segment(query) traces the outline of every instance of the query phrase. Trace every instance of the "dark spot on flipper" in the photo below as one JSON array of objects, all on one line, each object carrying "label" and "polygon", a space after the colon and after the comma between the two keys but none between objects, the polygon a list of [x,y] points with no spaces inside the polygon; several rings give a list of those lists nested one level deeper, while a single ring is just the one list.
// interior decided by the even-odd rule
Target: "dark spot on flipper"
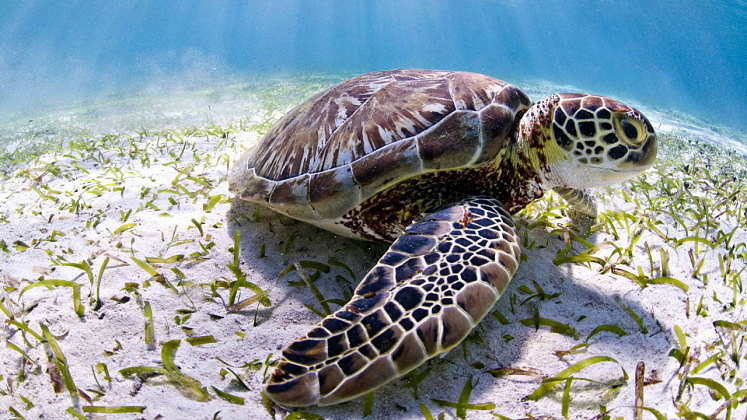
[{"label": "dark spot on flipper", "polygon": [[337,363],[345,374],[350,375],[358,371],[367,364],[367,360],[361,355],[355,352],[344,357]]},{"label": "dark spot on flipper", "polygon": [[335,314],[336,317],[349,321],[354,321],[360,318],[360,314],[342,310],[336,313]]},{"label": "dark spot on flipper", "polygon": [[333,333],[338,333],[346,328],[351,325],[344,321],[334,318],[327,317],[322,322],[322,326],[328,330]]},{"label": "dark spot on flipper", "polygon": [[424,261],[428,264],[432,264],[439,260],[440,256],[441,255],[435,252],[434,252],[424,256]]},{"label": "dark spot on flipper", "polygon": [[357,347],[364,343],[368,338],[364,329],[360,324],[357,324],[352,327],[346,332],[348,340],[349,346],[352,348]]},{"label": "dark spot on flipper", "polygon": [[307,339],[293,342],[283,351],[283,356],[290,361],[306,365],[312,365],[327,359],[326,346],[326,340],[317,340]]},{"label": "dark spot on flipper", "polygon": [[329,357],[333,357],[343,353],[349,348],[347,343],[346,334],[338,334],[327,339],[327,350]]},{"label": "dark spot on flipper", "polygon": [[387,313],[387,314],[393,322],[395,322],[401,317],[402,313],[401,309],[398,306],[398,305],[393,302],[389,302],[384,305],[384,308]]},{"label": "dark spot on flipper", "polygon": [[363,318],[361,322],[364,326],[369,337],[371,337],[375,335],[389,324],[383,314],[379,311],[378,311],[368,316]]},{"label": "dark spot on flipper", "polygon": [[408,226],[405,230],[406,233],[411,234],[434,235],[436,236],[441,235],[448,233],[451,229],[448,222],[440,221],[429,221],[427,222],[415,223]]},{"label": "dark spot on flipper", "polygon": [[443,349],[449,349],[457,344],[471,331],[472,327],[469,320],[455,307],[449,307],[444,310],[441,316],[442,326],[442,341],[441,345]]},{"label": "dark spot on flipper", "polygon": [[478,279],[473,268],[466,268],[460,273],[460,277],[463,281],[468,282],[472,282]]},{"label": "dark spot on flipper", "polygon": [[425,361],[426,355],[422,347],[414,334],[407,334],[397,348],[392,354],[392,359],[396,365],[399,372],[401,373],[409,370],[415,367],[424,361]]},{"label": "dark spot on flipper", "polygon": [[488,229],[482,229],[478,231],[478,234],[482,237],[486,239],[494,239],[498,237],[498,236],[494,230]]},{"label": "dark spot on flipper", "polygon": [[408,318],[403,318],[399,323],[399,324],[403,329],[407,331],[413,328],[414,327],[414,323]]},{"label": "dark spot on flipper", "polygon": [[407,311],[412,309],[419,305],[422,301],[423,295],[417,288],[413,287],[404,287],[396,293],[394,299]]},{"label": "dark spot on flipper", "polygon": [[423,319],[428,315],[428,311],[427,310],[422,308],[419,308],[414,311],[412,315],[415,320],[419,322]]},{"label": "dark spot on flipper", "polygon": [[317,375],[312,372],[299,377],[290,381],[282,383],[271,383],[266,386],[266,391],[275,402],[285,406],[306,406],[316,404],[318,395],[318,388]]},{"label": "dark spot on flipper", "polygon": [[355,311],[358,313],[365,313],[376,306],[388,296],[388,293],[379,293],[367,298],[360,298],[353,301],[347,306],[347,309]]},{"label": "dark spot on flipper", "polygon": [[286,361],[282,361],[277,365],[275,370],[272,373],[272,381],[276,383],[283,382],[290,379],[303,374],[307,372],[307,368],[303,366],[291,363]]},{"label": "dark spot on flipper", "polygon": [[401,329],[397,326],[392,326],[377,336],[373,338],[371,342],[381,355],[387,352],[398,342],[400,337],[402,333]]},{"label": "dark spot on flipper", "polygon": [[307,334],[308,337],[313,338],[322,338],[326,337],[330,335],[329,332],[324,329],[320,327],[317,327],[313,329]]},{"label": "dark spot on flipper", "polygon": [[394,266],[399,264],[403,261],[409,257],[401,253],[393,252],[388,252],[380,259],[379,263]]},{"label": "dark spot on flipper", "polygon": [[372,360],[379,356],[378,355],[378,354],[374,348],[374,347],[369,344],[365,344],[359,348],[358,351],[365,356],[370,360]]},{"label": "dark spot on flipper", "polygon": [[380,265],[377,265],[369,272],[361,283],[355,293],[360,296],[364,296],[371,292],[376,293],[389,288],[394,284],[394,272],[392,268]]},{"label": "dark spot on flipper", "polygon": [[318,375],[320,386],[320,394],[323,396],[327,394],[340,384],[345,377],[340,368],[335,364],[327,366],[319,371]]},{"label": "dark spot on flipper", "polygon": [[432,237],[417,235],[402,235],[391,245],[391,249],[412,255],[420,255],[428,253],[436,244],[436,240]]},{"label": "dark spot on flipper", "polygon": [[412,258],[395,269],[395,278],[397,283],[400,283],[415,276],[418,272],[422,272],[425,267],[423,261],[419,258]]}]

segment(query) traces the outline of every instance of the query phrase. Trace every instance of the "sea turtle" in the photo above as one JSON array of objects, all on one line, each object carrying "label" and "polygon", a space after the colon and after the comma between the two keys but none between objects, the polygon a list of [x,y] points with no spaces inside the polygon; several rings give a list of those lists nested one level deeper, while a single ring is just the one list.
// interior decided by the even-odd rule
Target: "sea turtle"
[{"label": "sea turtle", "polygon": [[241,156],[229,180],[230,189],[242,199],[261,204],[277,212],[347,237],[392,242],[389,248],[359,284],[351,301],[287,346],[264,388],[270,399],[285,407],[335,404],[363,395],[456,346],[481,321],[504,291],[519,265],[520,246],[511,215],[553,188],[583,215],[595,216],[597,207],[585,188],[616,183],[629,179],[654,164],[657,140],[651,123],[637,110],[612,99],[596,95],[560,93],[534,103],[516,86],[489,76],[466,72],[423,70],[393,70],[365,74],[336,85],[296,106],[265,135],[258,146]]}]

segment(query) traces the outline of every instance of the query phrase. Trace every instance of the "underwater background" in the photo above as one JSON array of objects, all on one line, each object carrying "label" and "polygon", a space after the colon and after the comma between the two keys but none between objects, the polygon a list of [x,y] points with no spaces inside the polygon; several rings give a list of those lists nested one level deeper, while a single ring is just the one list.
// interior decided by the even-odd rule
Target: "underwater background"
[{"label": "underwater background", "polygon": [[317,74],[354,74],[391,68],[433,68],[480,72],[518,84],[546,81],[595,93],[632,99],[651,107],[683,112],[715,124],[747,131],[747,2],[739,0],[585,1],[474,1],[324,0],[238,1],[232,0],[160,2],[130,0],[113,2],[31,0],[2,2],[0,18],[0,119],[23,118],[44,109],[151,89],[162,93],[173,87],[198,87],[265,76]]},{"label": "underwater background", "polygon": [[518,271],[489,316],[446,357],[435,358],[368,395],[337,406],[304,408],[285,419],[558,418],[586,419],[747,418],[747,1],[404,0],[258,0],[98,1],[0,0],[0,324],[0,418],[83,418],[89,414],[130,414],[130,418],[284,418],[285,412],[260,393],[285,344],[307,333],[321,318],[342,307],[388,246],[343,238],[241,199],[228,188],[228,175],[238,169],[237,158],[253,148],[289,109],[333,84],[365,72],[399,68],[429,68],[483,73],[518,85],[535,101],[555,92],[588,92],[610,96],[642,110],[658,133],[655,165],[627,183],[590,190],[599,205],[596,219],[577,220],[570,204],[551,190],[513,217],[523,253]]}]

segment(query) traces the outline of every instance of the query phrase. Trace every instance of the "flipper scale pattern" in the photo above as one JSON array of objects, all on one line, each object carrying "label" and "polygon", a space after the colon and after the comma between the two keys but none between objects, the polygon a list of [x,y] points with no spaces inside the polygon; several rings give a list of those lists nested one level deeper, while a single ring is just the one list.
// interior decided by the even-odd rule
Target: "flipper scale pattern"
[{"label": "flipper scale pattern", "polygon": [[501,295],[518,267],[520,249],[511,218],[496,199],[485,197],[473,197],[414,221],[366,275],[348,304],[323,320],[305,336],[288,345],[265,387],[270,398],[280,405],[291,407],[334,404],[355,398],[407,373],[430,358],[448,351],[460,343],[486,314]]}]

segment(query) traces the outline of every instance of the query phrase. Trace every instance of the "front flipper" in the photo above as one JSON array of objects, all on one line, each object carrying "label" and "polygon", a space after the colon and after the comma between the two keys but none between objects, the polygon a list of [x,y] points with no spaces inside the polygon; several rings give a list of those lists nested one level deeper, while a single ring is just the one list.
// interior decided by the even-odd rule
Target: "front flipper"
[{"label": "front flipper", "polygon": [[336,404],[367,393],[417,367],[427,360],[456,346],[482,319],[501,295],[518,267],[520,250],[511,217],[494,198],[475,197],[417,220],[391,245],[388,251],[369,272],[356,290],[350,303],[325,319],[305,336],[288,345],[266,386],[266,392],[273,401],[284,406],[295,407]]},{"label": "front flipper", "polygon": [[595,198],[588,191],[562,187],[556,187],[552,189],[568,202],[572,210],[579,214],[595,220],[597,215],[597,203]]}]

